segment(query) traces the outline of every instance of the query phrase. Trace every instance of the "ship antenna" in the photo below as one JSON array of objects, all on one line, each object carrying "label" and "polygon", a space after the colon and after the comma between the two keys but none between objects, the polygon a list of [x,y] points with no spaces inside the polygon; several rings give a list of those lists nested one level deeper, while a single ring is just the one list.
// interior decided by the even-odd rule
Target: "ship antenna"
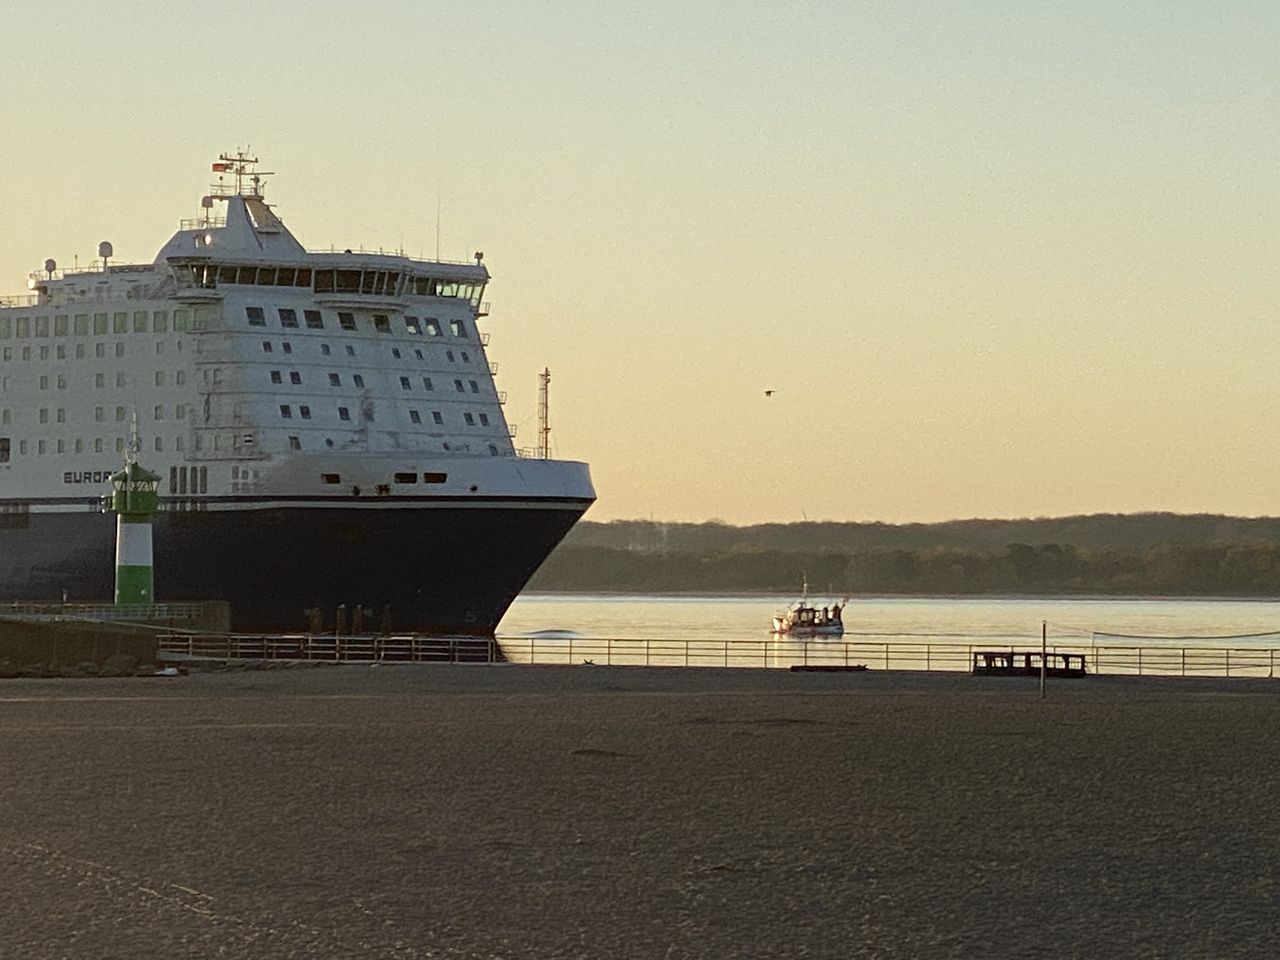
[{"label": "ship antenna", "polygon": [[550,459],[550,435],[551,429],[549,421],[549,385],[551,377],[549,368],[545,368],[539,376],[540,383],[539,396],[539,423],[540,453],[541,459],[546,460]]}]

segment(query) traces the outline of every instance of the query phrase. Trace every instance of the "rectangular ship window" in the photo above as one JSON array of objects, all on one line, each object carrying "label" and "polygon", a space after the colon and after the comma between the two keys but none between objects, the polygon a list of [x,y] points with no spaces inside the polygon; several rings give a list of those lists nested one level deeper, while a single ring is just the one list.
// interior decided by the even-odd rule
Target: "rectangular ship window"
[{"label": "rectangular ship window", "polygon": [[413,484],[417,482],[417,474],[414,472],[398,472],[394,474],[394,482],[401,484]]},{"label": "rectangular ship window", "polygon": [[277,308],[281,326],[285,328],[295,328],[299,327],[296,310],[288,308]]},{"label": "rectangular ship window", "polygon": [[246,306],[245,310],[248,324],[252,326],[265,326],[265,316],[263,308],[258,306]]},{"label": "rectangular ship window", "polygon": [[320,311],[316,310],[305,310],[304,315],[307,329],[324,329],[323,317]]},{"label": "rectangular ship window", "polygon": [[339,417],[341,421],[349,421],[351,420],[349,409],[345,407],[339,407],[338,410]]},{"label": "rectangular ship window", "polygon": [[341,329],[348,331],[356,331],[357,327],[355,318],[353,314],[348,312],[340,312],[338,315]]},{"label": "rectangular ship window", "polygon": [[423,474],[423,482],[429,484],[444,484],[447,480],[447,474],[438,472],[427,472]]},{"label": "rectangular ship window", "polygon": [[10,438],[2,437],[0,440],[0,463],[5,463],[9,462],[10,458],[11,442]]},{"label": "rectangular ship window", "polygon": [[388,317],[385,315],[374,315],[373,319],[375,331],[381,333],[390,333],[391,331]]},{"label": "rectangular ship window", "polygon": [[439,321],[435,318],[424,318],[424,325],[426,334],[430,336],[436,337],[440,336],[441,332]]},{"label": "rectangular ship window", "polygon": [[341,481],[340,475],[335,473],[326,473],[322,475],[322,483],[335,485],[340,483]]},{"label": "rectangular ship window", "polygon": [[408,333],[415,335],[420,335],[422,331],[418,317],[407,316],[405,319],[405,325]]}]

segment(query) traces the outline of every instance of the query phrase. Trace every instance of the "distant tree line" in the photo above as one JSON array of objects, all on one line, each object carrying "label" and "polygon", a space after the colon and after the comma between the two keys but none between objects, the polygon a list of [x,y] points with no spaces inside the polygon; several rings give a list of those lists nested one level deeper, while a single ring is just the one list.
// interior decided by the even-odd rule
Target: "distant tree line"
[{"label": "distant tree line", "polygon": [[[573,591],[678,591],[796,593],[806,578],[813,593],[1111,595],[1155,595],[1280,596],[1280,524],[1275,520],[1154,514],[1134,517],[1100,516],[1041,521],[972,521],[932,525],[801,524],[738,528],[725,525],[593,524],[575,533],[551,555],[530,584],[530,589]],[[1036,535],[1070,527],[1080,542],[1041,541]],[[1016,531],[1026,536],[997,545],[986,542],[993,533]],[[923,529],[935,529],[934,543],[918,543]],[[873,542],[839,548],[833,542]]]}]

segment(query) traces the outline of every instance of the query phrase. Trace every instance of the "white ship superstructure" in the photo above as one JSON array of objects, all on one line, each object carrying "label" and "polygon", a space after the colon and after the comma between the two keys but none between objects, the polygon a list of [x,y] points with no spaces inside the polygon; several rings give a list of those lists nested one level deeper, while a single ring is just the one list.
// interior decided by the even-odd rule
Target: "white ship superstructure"
[{"label": "white ship superstructure", "polygon": [[[115,265],[107,243],[91,269],[60,272],[52,261],[31,277],[31,296],[4,301],[0,313],[0,594],[2,599],[102,593],[94,576],[78,578],[59,557],[30,543],[24,558],[20,536],[59,515],[81,519],[67,527],[94,541],[89,520],[108,475],[118,469],[136,416],[140,461],[161,475],[169,544],[158,529],[157,596],[170,599],[231,599],[236,626],[297,624],[306,610],[346,604],[389,609],[402,627],[450,632],[489,632],[527,577],[594,498],[586,464],[523,457],[513,444],[479,326],[489,274],[481,254],[463,264],[376,253],[309,253],[265,201],[253,159],[240,154],[213,165],[224,176],[202,203],[202,217],[184,223],[149,265]],[[252,590],[278,589],[282,610],[271,615],[233,577],[254,581]],[[253,553],[287,551],[299,577],[287,576],[278,559]],[[218,558],[183,555],[188,550],[220,551]],[[235,557],[222,579],[208,576]],[[294,556],[309,545],[324,556]],[[75,548],[76,563],[94,561]],[[304,567],[329,564],[309,577]],[[458,564],[440,564],[452,552]]]}]

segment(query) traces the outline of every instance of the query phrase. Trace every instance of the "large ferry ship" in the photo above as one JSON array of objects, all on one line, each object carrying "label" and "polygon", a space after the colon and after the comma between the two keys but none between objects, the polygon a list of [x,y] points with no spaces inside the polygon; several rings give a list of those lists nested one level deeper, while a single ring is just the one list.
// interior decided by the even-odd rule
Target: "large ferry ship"
[{"label": "large ferry ship", "polygon": [[526,455],[513,442],[478,321],[487,314],[484,293],[490,277],[481,253],[465,263],[350,251],[318,253],[305,250],[266,201],[256,159],[239,152],[212,164],[217,179],[194,221],[184,221],[150,264],[116,264],[108,242],[88,269],[60,270],[52,259],[29,278],[30,295],[0,301],[0,600],[110,601],[114,588],[114,522],[100,511],[100,498],[128,450],[161,477],[162,510],[154,520],[155,592],[159,601],[226,600],[236,631],[294,630],[335,621],[339,608],[372,612],[390,629],[468,636],[489,636],[520,589],[595,498],[587,464]]}]

